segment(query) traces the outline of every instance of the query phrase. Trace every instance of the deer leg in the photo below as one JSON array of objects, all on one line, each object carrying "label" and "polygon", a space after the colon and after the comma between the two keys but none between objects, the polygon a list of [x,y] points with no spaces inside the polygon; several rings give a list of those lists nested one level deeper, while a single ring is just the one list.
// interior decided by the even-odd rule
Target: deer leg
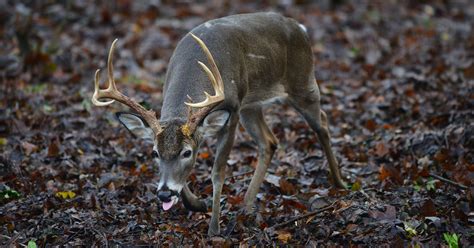
[{"label": "deer leg", "polygon": [[338,163],[332,151],[330,143],[330,137],[327,118],[325,112],[320,109],[320,99],[319,90],[317,86],[305,96],[300,95],[296,96],[290,96],[289,98],[290,102],[303,116],[310,126],[317,134],[319,140],[321,144],[323,150],[329,163],[330,173],[335,185],[341,188],[345,188],[347,187],[343,180],[342,180],[339,168]]},{"label": "deer leg", "polygon": [[246,130],[257,144],[258,146],[258,163],[244,198],[245,210],[249,212],[251,211],[254,205],[254,201],[265,176],[268,167],[270,163],[275,150],[276,150],[278,142],[267,125],[266,125],[261,107],[253,107],[251,108],[241,109],[240,115],[242,124]]},{"label": "deer leg", "polygon": [[220,232],[219,220],[220,218],[220,200],[225,177],[225,169],[227,164],[227,160],[233,144],[235,133],[236,128],[238,123],[238,115],[232,114],[229,120],[229,124],[220,131],[217,136],[217,146],[216,155],[211,175],[213,186],[212,211],[211,219],[209,227],[208,234],[210,236],[218,235]]}]

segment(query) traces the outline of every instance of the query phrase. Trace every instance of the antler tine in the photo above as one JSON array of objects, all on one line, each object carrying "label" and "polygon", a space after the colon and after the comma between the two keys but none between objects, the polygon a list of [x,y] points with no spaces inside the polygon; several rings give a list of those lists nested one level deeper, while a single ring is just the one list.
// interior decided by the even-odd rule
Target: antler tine
[{"label": "antler tine", "polygon": [[113,74],[113,56],[116,44],[118,41],[117,37],[112,43],[109,51],[107,63],[107,68],[109,85],[107,89],[110,89],[110,91],[114,90],[117,91]]},{"label": "antler tine", "polygon": [[186,105],[197,108],[205,107],[210,105],[216,103],[220,102],[224,100],[224,87],[222,78],[214,59],[212,55],[207,47],[203,41],[192,33],[190,33],[194,40],[199,44],[206,56],[211,68],[209,69],[205,64],[200,61],[198,63],[209,78],[213,87],[215,91],[215,95],[211,95],[205,91],[204,93],[206,97],[204,101],[197,103],[191,103],[185,102]]},{"label": "antler tine", "polygon": [[[132,110],[136,111],[140,116],[144,118],[147,123],[157,135],[159,133],[163,130],[162,129],[156,116],[155,112],[152,110],[147,110],[142,106],[132,99],[118,91],[116,87],[115,82],[113,75],[113,53],[118,39],[115,39],[110,47],[107,64],[108,84],[107,88],[102,90],[99,87],[99,74],[100,70],[98,69],[95,74],[94,87],[94,93],[91,100],[94,105],[99,106],[106,106],[111,104],[116,100],[120,102],[125,105],[129,106]],[[107,98],[113,100],[105,101],[100,101],[101,98]]]},{"label": "antler tine", "polygon": [[116,100],[105,101],[105,102],[97,100],[100,98],[99,77],[100,69],[97,69],[95,74],[94,87],[94,93],[92,99],[91,99],[94,105],[99,106],[106,106],[111,104]]}]

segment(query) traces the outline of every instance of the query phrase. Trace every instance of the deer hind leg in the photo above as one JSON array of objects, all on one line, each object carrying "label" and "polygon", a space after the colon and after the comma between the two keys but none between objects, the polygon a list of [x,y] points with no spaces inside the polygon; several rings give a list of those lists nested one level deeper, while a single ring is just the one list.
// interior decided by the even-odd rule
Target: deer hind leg
[{"label": "deer hind leg", "polygon": [[241,122],[244,127],[258,146],[258,163],[244,198],[245,210],[250,211],[253,209],[255,198],[264,179],[266,172],[278,143],[278,142],[265,122],[261,107],[250,107],[241,109],[240,114]]},{"label": "deer hind leg", "polygon": [[296,94],[290,94],[288,98],[290,103],[301,113],[312,129],[316,132],[329,164],[330,173],[335,185],[341,188],[345,188],[346,185],[342,179],[337,161],[332,151],[330,143],[330,137],[326,113],[320,109],[320,95],[318,86],[317,86],[316,82],[311,86],[310,90],[306,90],[303,94],[300,92]]}]

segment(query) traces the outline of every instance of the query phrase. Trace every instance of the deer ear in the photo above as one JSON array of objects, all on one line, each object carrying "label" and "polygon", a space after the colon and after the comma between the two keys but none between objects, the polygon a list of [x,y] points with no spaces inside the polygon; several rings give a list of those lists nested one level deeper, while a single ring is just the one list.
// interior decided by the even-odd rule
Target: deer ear
[{"label": "deer ear", "polygon": [[134,114],[122,112],[117,112],[116,116],[120,123],[124,125],[134,136],[145,140],[149,142],[153,142],[153,131],[143,119],[139,116]]},{"label": "deer ear", "polygon": [[210,137],[214,136],[226,125],[229,118],[230,114],[228,111],[224,110],[219,110],[209,113],[205,118],[198,128],[198,130],[202,135],[204,137]]}]

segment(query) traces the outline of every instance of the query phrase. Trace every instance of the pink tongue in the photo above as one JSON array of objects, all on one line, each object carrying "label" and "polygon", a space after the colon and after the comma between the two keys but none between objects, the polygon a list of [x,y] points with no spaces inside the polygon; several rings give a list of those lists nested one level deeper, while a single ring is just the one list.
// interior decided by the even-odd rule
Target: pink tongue
[{"label": "pink tongue", "polygon": [[162,204],[162,208],[166,211],[168,210],[173,206],[174,202],[172,199],[170,202],[163,202]]}]

